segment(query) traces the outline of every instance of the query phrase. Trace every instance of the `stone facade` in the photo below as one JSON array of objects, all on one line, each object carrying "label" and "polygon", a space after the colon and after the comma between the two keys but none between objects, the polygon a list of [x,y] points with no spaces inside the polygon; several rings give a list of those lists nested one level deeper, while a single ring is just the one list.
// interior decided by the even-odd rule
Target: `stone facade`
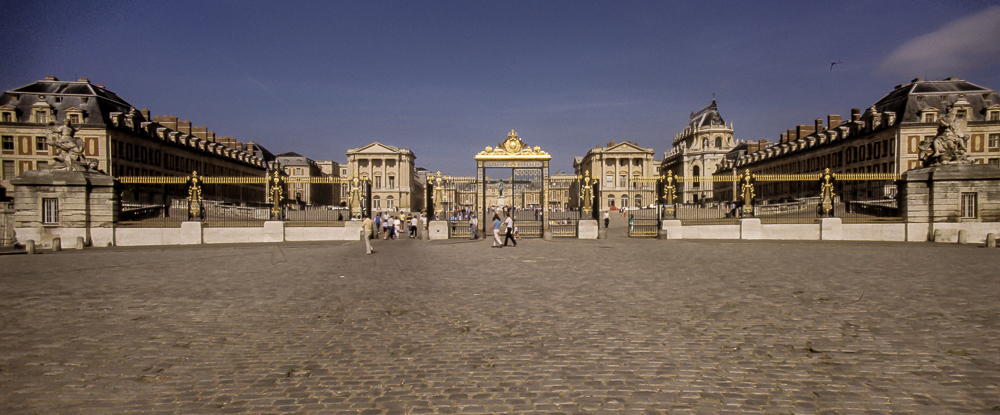
[{"label": "stone facade", "polygon": [[337,163],[330,161],[322,161],[318,162],[294,152],[278,154],[275,159],[288,176],[289,181],[287,194],[289,201],[302,206],[333,206],[340,203],[341,183],[310,183],[306,181],[312,178],[337,177],[334,172],[339,174],[340,170]]},{"label": "stone facade", "polygon": [[[746,170],[759,174],[794,174],[819,173],[828,168],[834,173],[881,173],[900,174],[908,170],[921,168],[920,147],[925,140],[932,140],[938,131],[940,117],[954,106],[966,122],[968,138],[968,156],[974,163],[1000,166],[1000,96],[993,90],[955,78],[938,81],[928,81],[918,78],[906,84],[900,85],[866,110],[853,109],[849,120],[843,121],[840,115],[829,115],[825,126],[823,119],[817,118],[812,125],[800,125],[781,134],[778,142],[722,163],[715,173],[725,175],[732,174],[734,169],[741,173]],[[758,194],[762,199],[777,199],[797,196],[797,188],[783,184],[760,187]]]},{"label": "stone facade", "polygon": [[424,184],[419,180],[414,163],[416,156],[409,150],[375,142],[362,147],[352,148],[347,151],[347,177],[352,178],[357,174],[358,178],[371,180],[372,188],[372,211],[418,211],[424,207]]},{"label": "stone facade", "polygon": [[[655,151],[651,148],[643,147],[629,141],[619,143],[610,142],[604,147],[597,146],[589,151],[584,157],[577,158],[574,162],[574,171],[576,176],[583,176],[589,172],[590,176],[600,181],[598,200],[600,201],[599,210],[606,210],[612,207],[619,208],[625,205],[624,200],[628,199],[627,208],[638,207],[629,196],[630,189],[636,178],[659,176],[659,161],[654,160]],[[640,201],[639,205],[646,205],[653,202],[649,201]]]},{"label": "stone facade", "polygon": [[[693,178],[711,175],[727,154],[736,147],[737,143],[734,139],[732,123],[728,127],[718,111],[714,98],[711,104],[696,113],[692,113],[688,123],[682,131],[674,136],[672,148],[665,154],[659,170],[664,174],[671,171],[674,175]],[[685,186],[677,196],[677,203],[696,203],[713,198],[713,183],[709,181],[702,183],[695,181],[689,186]]]},{"label": "stone facade", "polygon": [[[196,170],[202,175],[219,176],[264,176],[267,160],[262,157],[266,151],[255,154],[258,145],[244,145],[228,137],[221,142],[205,127],[192,127],[189,121],[178,121],[176,117],[150,117],[148,109],[139,110],[102,85],[92,84],[85,78],[72,82],[60,81],[53,76],[32,84],[6,91],[0,97],[0,162],[2,179],[0,185],[9,188],[11,179],[25,172],[47,168],[52,160],[53,152],[45,142],[53,124],[60,125],[68,119],[85,145],[84,157],[98,159],[98,169],[114,176],[185,176]],[[230,200],[258,193],[261,201],[264,197],[262,188],[247,185],[218,186],[219,195],[205,195],[214,198]],[[137,188],[136,192],[126,193],[140,202],[163,202],[154,198],[163,198],[153,189],[145,193]]]}]

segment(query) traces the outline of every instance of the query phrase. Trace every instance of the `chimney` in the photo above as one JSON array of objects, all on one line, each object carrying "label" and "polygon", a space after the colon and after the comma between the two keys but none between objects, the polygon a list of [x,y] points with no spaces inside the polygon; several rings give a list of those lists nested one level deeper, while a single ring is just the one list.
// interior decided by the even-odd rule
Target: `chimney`
[{"label": "chimney", "polygon": [[215,133],[209,130],[205,139],[211,142],[215,142],[216,140]]},{"label": "chimney", "polygon": [[47,81],[59,81],[57,77],[53,76],[46,76],[45,79]]},{"label": "chimney", "polygon": [[190,134],[195,136],[203,140],[207,140],[207,135],[208,131],[206,126],[196,126],[191,128],[191,130]]},{"label": "chimney", "polygon": [[140,112],[142,115],[144,119],[149,120],[150,118],[150,112],[147,108],[143,108]]},{"label": "chimney", "polygon": [[104,85],[102,84],[96,84],[97,87],[100,88],[104,89]]},{"label": "chimney", "polygon": [[186,120],[185,121],[181,121],[177,122],[176,126],[176,130],[186,134],[191,134],[191,122]]},{"label": "chimney", "polygon": [[[861,117],[861,112],[860,108],[853,108],[851,111],[851,120],[852,122],[859,121]],[[917,78],[921,80],[923,79],[921,78]]]},{"label": "chimney", "polygon": [[798,125],[796,129],[796,137],[800,138],[808,136],[815,132],[814,127],[805,125]]},{"label": "chimney", "polygon": [[823,119],[818,117],[815,121],[814,127],[814,131],[817,132],[822,131],[824,130],[823,123]]},{"label": "chimney", "polygon": [[84,82],[89,83],[89,79],[85,77],[80,77],[78,80],[78,82]]},{"label": "chimney", "polygon": [[830,114],[832,115],[828,115],[828,124],[830,129],[833,129],[839,127],[841,123],[841,117],[838,113],[838,115]]},{"label": "chimney", "polygon": [[169,115],[167,116],[154,116],[153,121],[157,122],[165,127],[176,131],[178,123],[177,117]]},{"label": "chimney", "polygon": [[787,140],[788,142],[797,140],[799,137],[797,134],[797,130],[793,129],[789,129],[788,131],[787,129]]},{"label": "chimney", "polygon": [[787,143],[788,141],[788,134],[786,133],[781,133],[780,136],[779,143]]}]

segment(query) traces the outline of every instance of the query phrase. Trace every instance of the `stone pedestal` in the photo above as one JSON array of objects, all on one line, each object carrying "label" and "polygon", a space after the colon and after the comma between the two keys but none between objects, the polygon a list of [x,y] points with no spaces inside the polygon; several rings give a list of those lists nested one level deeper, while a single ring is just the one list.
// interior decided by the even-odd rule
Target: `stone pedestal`
[{"label": "stone pedestal", "polygon": [[842,220],[839,218],[820,218],[820,240],[843,240],[843,231]]},{"label": "stone pedestal", "polygon": [[[959,230],[965,231],[969,242],[985,241],[986,233],[995,232],[1000,222],[1000,168],[990,165],[942,165],[905,172],[902,177],[898,188],[900,209],[907,223],[907,241],[938,241],[957,242]],[[968,212],[963,212],[963,197],[969,203]]]},{"label": "stone pedestal", "polygon": [[[10,181],[14,188],[15,210],[14,221],[15,237],[20,244],[32,239],[42,248],[50,248],[54,239],[59,238],[63,248],[71,248],[77,237],[83,237],[88,245],[105,246],[114,240],[114,225],[118,218],[120,202],[116,190],[116,180],[111,176],[95,172],[47,171],[28,171]],[[44,209],[47,203],[53,216],[46,219]]]},{"label": "stone pedestal", "polygon": [[659,239],[683,239],[683,228],[680,220],[663,220],[661,224],[661,228],[659,232]]},{"label": "stone pedestal", "polygon": [[448,239],[449,235],[448,230],[449,222],[442,220],[437,220],[428,222],[428,239],[435,240]]},{"label": "stone pedestal", "polygon": [[600,230],[599,226],[598,221],[594,220],[588,220],[580,219],[577,224],[578,228],[577,231],[579,239],[598,239]]},{"label": "stone pedestal", "polygon": [[[907,221],[911,223],[936,222],[1000,222],[1000,168],[990,165],[942,165],[938,166],[908,171],[902,175],[900,194],[900,204]],[[963,193],[977,195],[977,218],[962,218],[961,199]]]},{"label": "stone pedestal", "polygon": [[740,233],[741,239],[755,240],[762,239],[763,234],[763,230],[760,219],[756,218],[740,219]]}]

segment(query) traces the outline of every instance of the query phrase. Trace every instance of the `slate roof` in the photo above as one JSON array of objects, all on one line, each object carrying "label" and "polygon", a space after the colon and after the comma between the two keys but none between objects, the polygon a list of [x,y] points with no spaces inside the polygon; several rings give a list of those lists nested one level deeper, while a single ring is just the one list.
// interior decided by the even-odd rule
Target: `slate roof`
[{"label": "slate roof", "polygon": [[719,113],[716,105],[716,101],[713,99],[710,105],[697,112],[690,115],[690,120],[686,127],[692,130],[703,127],[715,125],[725,125],[725,122]]},{"label": "slate roof", "polygon": [[938,81],[924,81],[920,77],[907,84],[899,85],[892,91],[875,103],[874,106],[879,113],[892,112],[896,114],[896,123],[920,123],[919,112],[932,107],[943,113],[950,105],[954,103],[963,95],[965,99],[970,105],[969,121],[983,121],[985,116],[983,109],[1000,102],[1000,98],[995,91],[957,78],[949,78]]},{"label": "slate roof", "polygon": [[[66,115],[65,109],[75,107],[84,111],[83,124],[106,124],[110,122],[110,113],[115,112],[128,113],[134,106],[118,96],[113,92],[84,80],[80,81],[61,81],[46,79],[6,91],[0,96],[0,106],[7,105],[17,109],[17,122],[30,122],[32,114],[31,110],[32,106],[39,102],[44,102],[50,105],[55,111],[55,123],[62,123]],[[138,111],[136,114],[141,120],[142,116]]]}]

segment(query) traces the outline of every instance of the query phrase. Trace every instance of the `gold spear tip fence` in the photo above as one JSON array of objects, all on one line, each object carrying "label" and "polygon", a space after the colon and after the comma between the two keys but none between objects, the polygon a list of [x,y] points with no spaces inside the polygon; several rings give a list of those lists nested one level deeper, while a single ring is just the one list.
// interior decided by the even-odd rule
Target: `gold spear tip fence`
[{"label": "gold spear tip fence", "polygon": [[[283,220],[287,226],[344,226],[344,222],[352,217],[351,206],[303,206],[297,202],[287,200],[288,188],[298,184],[319,184],[339,187],[344,184],[354,186],[351,178],[337,177],[289,177],[278,171],[274,171],[265,176],[202,176],[195,172],[187,176],[122,176],[117,179],[122,185],[122,211],[117,226],[124,227],[179,227],[182,222],[192,220],[202,221],[206,227],[251,227],[262,226],[267,220]],[[359,201],[351,200],[356,205],[360,205]],[[330,188],[331,194],[337,190]]]}]

